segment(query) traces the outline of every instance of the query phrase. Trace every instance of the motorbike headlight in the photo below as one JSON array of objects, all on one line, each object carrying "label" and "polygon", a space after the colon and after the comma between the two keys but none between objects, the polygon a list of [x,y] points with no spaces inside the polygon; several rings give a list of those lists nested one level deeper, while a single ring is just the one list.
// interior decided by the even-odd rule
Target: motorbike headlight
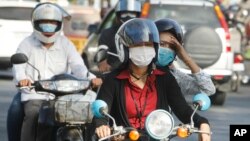
[{"label": "motorbike headlight", "polygon": [[151,137],[158,140],[164,139],[168,137],[171,133],[174,127],[174,121],[172,115],[168,112],[164,110],[159,109],[152,112],[148,115],[146,119],[145,126],[146,130]]},{"label": "motorbike headlight", "polygon": [[43,89],[48,90],[56,91],[65,92],[80,91],[85,89],[89,87],[90,82],[85,80],[59,80],[55,81],[41,81],[39,82]]}]

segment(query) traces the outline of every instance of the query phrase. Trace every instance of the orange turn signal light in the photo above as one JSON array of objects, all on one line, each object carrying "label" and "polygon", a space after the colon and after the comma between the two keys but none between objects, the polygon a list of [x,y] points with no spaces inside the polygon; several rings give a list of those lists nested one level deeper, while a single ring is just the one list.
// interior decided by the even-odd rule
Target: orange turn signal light
[{"label": "orange turn signal light", "polygon": [[132,130],[131,132],[130,130],[129,136],[130,140],[135,141],[137,141],[138,140],[140,136],[138,131],[136,130]]},{"label": "orange turn signal light", "polygon": [[183,128],[182,127],[178,128],[177,132],[177,136],[181,138],[185,138],[189,136],[189,133],[187,128]]},{"label": "orange turn signal light", "polygon": [[141,16],[143,18],[147,18],[149,14],[150,7],[150,3],[149,2],[145,2],[142,7]]}]

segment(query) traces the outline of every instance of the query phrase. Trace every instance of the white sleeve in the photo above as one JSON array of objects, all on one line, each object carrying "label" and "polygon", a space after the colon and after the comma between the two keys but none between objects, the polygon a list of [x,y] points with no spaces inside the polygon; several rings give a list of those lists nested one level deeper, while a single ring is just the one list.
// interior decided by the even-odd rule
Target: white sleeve
[{"label": "white sleeve", "polygon": [[77,51],[74,45],[66,38],[64,39],[66,39],[64,43],[66,44],[65,47],[66,47],[68,52],[67,51],[68,55],[68,60],[69,66],[74,76],[75,74],[75,76],[83,79],[87,79],[86,78],[90,80],[94,78],[96,78],[96,76],[88,71],[88,70],[82,58],[78,52]]},{"label": "white sleeve", "polygon": [[[25,73],[26,67],[27,64],[25,63],[23,64],[19,64],[13,65],[12,69],[14,80],[15,82],[16,80],[16,83],[20,81],[20,80],[27,79],[29,78],[26,75],[26,71]],[[16,51],[16,53],[23,53],[27,56],[30,56],[28,55],[29,53],[29,49],[27,48],[28,46],[24,41],[20,43]]]},{"label": "white sleeve", "polygon": [[171,70],[172,74],[173,74],[177,81],[180,87],[183,94],[192,95],[202,92],[208,94],[206,95],[211,95],[215,93],[215,87],[211,79],[210,75],[207,74],[201,70],[200,72],[193,74],[189,75],[185,73],[181,72],[181,71],[174,68],[172,69]]}]

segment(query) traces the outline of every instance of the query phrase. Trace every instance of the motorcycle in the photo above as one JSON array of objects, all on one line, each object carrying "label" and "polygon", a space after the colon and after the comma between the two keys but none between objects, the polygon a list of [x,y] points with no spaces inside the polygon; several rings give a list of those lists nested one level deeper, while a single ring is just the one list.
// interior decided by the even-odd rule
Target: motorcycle
[{"label": "motorcycle", "polygon": [[245,60],[244,56],[247,45],[247,40],[248,40],[246,35],[245,24],[243,19],[249,15],[245,12],[243,11],[246,11],[239,6],[241,5],[236,4],[234,5],[230,5],[226,11],[225,10],[225,15],[229,28],[231,38],[230,42],[234,55],[233,72],[231,84],[231,89],[233,92],[237,92],[241,85],[242,80],[245,75],[246,68],[245,64]]},{"label": "motorcycle", "polygon": [[[21,53],[16,53],[11,58],[11,62],[13,65],[26,63],[36,70],[37,70],[38,74],[38,80],[33,83],[30,87],[24,87],[16,86],[20,89],[34,89],[38,94],[42,94],[46,95],[47,99],[42,105],[39,112],[38,125],[40,127],[45,126],[49,126],[56,127],[56,141],[88,141],[90,132],[90,124],[92,120],[93,116],[90,108],[91,104],[96,98],[96,93],[90,89],[90,80],[84,79],[79,79],[70,74],[62,74],[56,75],[50,79],[44,80],[40,80],[40,74],[39,70],[29,63],[26,55]],[[50,101],[50,97],[54,97],[54,99]]]},{"label": "motorcycle", "polygon": [[[212,134],[212,132],[208,132],[199,130],[198,128],[194,127],[193,115],[197,112],[197,110],[205,111],[206,110],[211,106],[211,102],[209,98],[206,94],[202,93],[201,93],[194,95],[193,100],[194,110],[190,118],[191,123],[185,124],[180,124],[176,126],[174,124],[174,119],[172,115],[168,112],[162,109],[158,109],[151,112],[147,117],[145,123],[145,127],[147,134],[147,135],[156,140],[165,141],[169,141],[173,138],[179,136],[177,137],[184,138],[188,138],[191,134],[195,133],[199,133]],[[99,118],[102,117],[106,117],[110,118],[113,122],[113,128],[112,126],[113,131],[111,135],[104,138],[101,138],[97,141],[102,141],[108,139],[110,139],[116,136],[123,135],[127,133],[129,134],[129,139],[133,141],[135,141],[139,139],[141,135],[137,130],[131,127],[127,127],[119,126],[116,125],[115,120],[112,116],[108,114],[108,110],[107,105],[104,101],[100,100],[97,100],[92,103],[91,109],[95,117]]]}]

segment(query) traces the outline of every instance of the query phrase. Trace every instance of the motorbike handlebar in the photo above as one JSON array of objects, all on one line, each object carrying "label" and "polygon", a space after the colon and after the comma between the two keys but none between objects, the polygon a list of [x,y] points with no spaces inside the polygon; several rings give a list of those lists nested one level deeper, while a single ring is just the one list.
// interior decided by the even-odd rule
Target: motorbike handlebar
[{"label": "motorbike handlebar", "polygon": [[15,84],[16,88],[21,89],[32,89],[36,87],[37,86],[37,82],[34,82],[33,84],[32,82],[30,86],[22,86],[18,83],[16,86]]},{"label": "motorbike handlebar", "polygon": [[185,138],[189,136],[193,133],[200,133],[207,134],[211,135],[213,133],[211,132],[204,131],[197,129],[199,128],[193,127],[189,124],[182,124],[180,125],[179,125],[173,128],[173,132],[172,133],[169,137],[169,139],[170,139],[177,136],[181,138]]},{"label": "motorbike handlebar", "polygon": [[112,134],[110,135],[99,139],[98,141],[101,141],[113,138],[113,137],[121,135],[128,133],[129,133],[128,138],[132,140],[137,140],[139,137],[140,136],[138,131],[134,128],[130,127],[117,126],[116,129],[112,128]]}]

